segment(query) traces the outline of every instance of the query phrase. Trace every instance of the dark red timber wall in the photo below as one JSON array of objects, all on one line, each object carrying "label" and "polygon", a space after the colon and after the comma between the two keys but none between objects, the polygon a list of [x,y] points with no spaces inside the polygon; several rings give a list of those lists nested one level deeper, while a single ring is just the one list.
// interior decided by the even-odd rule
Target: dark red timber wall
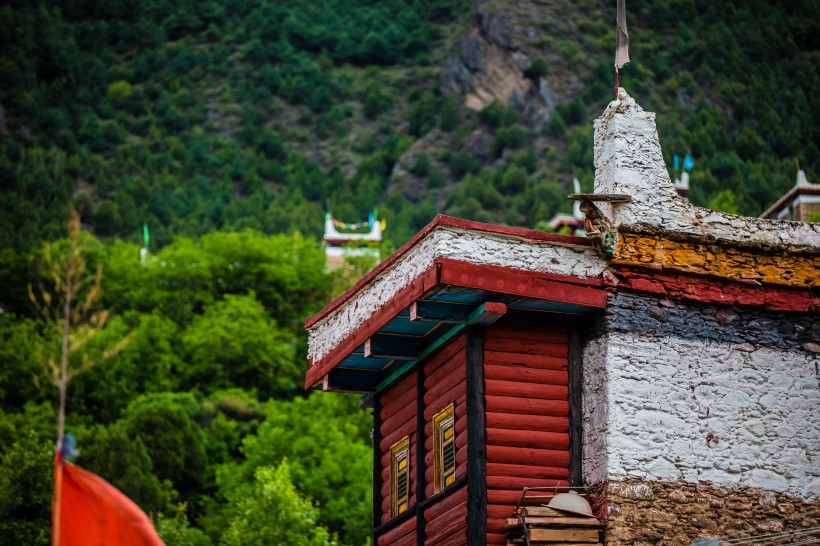
[{"label": "dark red timber wall", "polygon": [[484,348],[484,369],[486,413],[487,544],[506,545],[504,519],[510,517],[524,487],[535,487],[568,485],[570,460],[569,441],[568,337],[566,327],[519,323],[499,323],[485,329]]},{"label": "dark red timber wall", "polygon": [[454,489],[447,496],[425,508],[424,512],[425,528],[425,545],[445,545],[458,546],[467,544],[466,528],[467,512],[467,488],[460,479],[467,474],[467,465],[466,364],[466,336],[461,335],[424,364],[424,413],[425,499],[435,495],[433,417],[454,402],[456,459],[455,482],[449,487]]},{"label": "dark red timber wall", "polygon": [[[418,463],[416,438],[417,434],[417,389],[416,374],[411,373],[383,391],[380,396],[380,429],[379,455],[381,479],[381,499],[380,520],[382,524],[390,519],[391,501],[390,487],[391,481],[391,447],[405,437],[409,435],[410,447],[409,495],[409,511],[415,510],[416,498],[417,464]],[[379,546],[398,544],[403,544],[406,536],[415,536],[415,518],[411,519],[379,537],[378,542]]]}]

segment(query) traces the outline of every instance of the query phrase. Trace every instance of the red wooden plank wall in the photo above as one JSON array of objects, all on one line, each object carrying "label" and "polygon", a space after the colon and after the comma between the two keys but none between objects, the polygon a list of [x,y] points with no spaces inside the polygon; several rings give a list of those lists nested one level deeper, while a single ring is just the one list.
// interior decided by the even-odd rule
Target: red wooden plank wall
[{"label": "red wooden plank wall", "polygon": [[[391,446],[406,436],[410,437],[409,510],[413,510],[416,502],[417,450],[416,440],[417,390],[416,374],[412,372],[383,391],[380,398],[381,408],[380,418],[381,422],[380,431],[381,439],[379,445],[380,467],[382,484],[381,491],[381,523],[391,520],[390,492],[391,478]],[[389,536],[395,541],[402,539],[404,535],[395,536],[394,529],[379,538],[378,544],[399,544],[404,542],[383,542],[383,537]],[[415,537],[415,522],[409,532]],[[395,529],[410,528],[406,525],[402,524]]]},{"label": "red wooden plank wall", "polygon": [[[424,365],[424,403],[425,439],[424,443],[425,463],[425,498],[435,494],[434,475],[433,417],[447,407],[451,402],[455,404],[456,479],[466,475],[467,463],[466,368],[466,335],[461,335],[427,361]],[[424,513],[426,537],[425,544],[433,546],[446,545],[466,545],[467,490],[464,486],[436,503],[426,508]]]},{"label": "red wooden plank wall", "polygon": [[425,546],[466,546],[467,542],[466,526],[467,512],[467,488],[464,484],[457,490],[424,510],[425,529],[426,533]]},{"label": "red wooden plank wall", "polygon": [[386,532],[378,537],[377,542],[378,546],[411,546],[416,544],[416,517],[414,516]]},{"label": "red wooden plank wall", "polygon": [[486,403],[487,543],[501,545],[506,544],[504,519],[510,517],[524,487],[568,485],[569,463],[568,345],[566,328],[559,326],[497,324],[486,329],[484,343],[484,371]]}]

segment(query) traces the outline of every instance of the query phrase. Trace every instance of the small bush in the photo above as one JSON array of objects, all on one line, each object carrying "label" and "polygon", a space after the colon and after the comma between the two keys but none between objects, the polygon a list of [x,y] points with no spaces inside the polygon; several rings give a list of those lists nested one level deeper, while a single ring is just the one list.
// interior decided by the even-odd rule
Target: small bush
[{"label": "small bush", "polygon": [[468,173],[474,172],[478,169],[478,165],[471,155],[464,151],[452,156],[449,163],[451,176],[456,181],[460,180]]},{"label": "small bush", "polygon": [[526,73],[526,76],[536,81],[545,76],[549,73],[549,66],[543,57],[536,57],[533,61]]}]

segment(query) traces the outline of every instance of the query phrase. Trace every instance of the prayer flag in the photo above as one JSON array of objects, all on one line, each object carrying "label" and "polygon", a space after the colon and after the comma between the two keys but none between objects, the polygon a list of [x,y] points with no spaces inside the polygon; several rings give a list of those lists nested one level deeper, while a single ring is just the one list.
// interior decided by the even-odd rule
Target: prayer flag
[{"label": "prayer flag", "polygon": [[691,155],[687,154],[683,162],[683,166],[684,170],[689,171],[691,171],[694,166],[694,161]]},{"label": "prayer flag", "polygon": [[630,60],[628,50],[629,41],[628,36],[626,21],[625,4],[625,0],[617,0],[617,17],[616,40],[616,47],[615,66],[619,69]]},{"label": "prayer flag", "polygon": [[673,157],[673,168],[674,170],[678,170],[680,167],[680,160],[678,155],[676,153]]},{"label": "prayer flag", "polygon": [[102,478],[65,461],[58,455],[55,464],[55,489],[53,546],[90,546],[95,545],[118,546],[163,546],[163,542],[156,533],[148,517],[133,501]]}]

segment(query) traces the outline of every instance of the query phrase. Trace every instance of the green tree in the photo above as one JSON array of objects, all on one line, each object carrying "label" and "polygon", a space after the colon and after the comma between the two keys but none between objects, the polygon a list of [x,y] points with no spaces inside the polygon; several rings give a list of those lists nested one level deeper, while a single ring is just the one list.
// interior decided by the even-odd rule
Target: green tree
[{"label": "green tree", "polygon": [[207,535],[199,529],[191,527],[186,512],[187,506],[183,503],[177,508],[172,517],[169,517],[162,514],[157,515],[157,532],[160,537],[167,546],[211,546],[214,544]]},{"label": "green tree", "polygon": [[720,211],[732,214],[739,214],[738,210],[735,204],[735,195],[733,191],[728,189],[725,189],[718,194],[709,204],[708,208],[713,210]]},{"label": "green tree", "polygon": [[297,544],[309,546],[331,546],[336,543],[331,540],[328,531],[317,523],[319,511],[311,502],[297,491],[290,479],[287,461],[283,461],[277,467],[263,466],[255,470],[252,490],[248,492],[240,491],[230,493],[228,499],[236,515],[232,517],[222,537],[221,543],[225,546],[266,546],[274,544]]},{"label": "green tree", "polygon": [[256,391],[265,399],[276,393],[287,393],[293,391],[301,381],[302,371],[296,364],[295,347],[295,338],[284,331],[270,318],[254,294],[246,295],[226,295],[224,299],[206,307],[203,314],[195,318],[181,336],[187,362],[181,371],[184,385],[190,388],[196,387],[208,393],[221,388],[238,387]]},{"label": "green tree", "polygon": [[451,97],[445,97],[442,102],[439,114],[439,127],[444,131],[452,131],[459,125],[460,119],[460,115],[457,103]]},{"label": "green tree", "polygon": [[141,396],[132,401],[124,413],[121,424],[122,430],[128,438],[141,441],[144,445],[152,464],[154,475],[160,480],[170,480],[185,502],[195,497],[207,480],[206,471],[206,460],[202,434],[194,419],[201,407],[191,394],[178,394],[162,393]]},{"label": "green tree", "polygon": [[549,72],[549,66],[545,59],[539,56],[534,59],[531,64],[526,73],[527,77],[531,78],[537,82],[541,78],[545,77]]},{"label": "green tree", "polygon": [[369,436],[372,424],[368,415],[359,408],[354,396],[327,396],[315,392],[306,398],[297,398],[292,401],[269,401],[266,410],[266,418],[256,434],[246,438],[243,445],[244,461],[237,465],[227,465],[219,471],[220,491],[225,495],[247,483],[258,467],[279,465],[285,458],[290,462],[290,473],[300,492],[316,500],[320,509],[319,522],[337,535],[343,544],[355,545],[364,544],[370,532],[372,453]]},{"label": "green tree", "polygon": [[34,432],[21,432],[11,445],[0,448],[0,544],[9,545],[23,544],[35,546],[46,546],[50,544],[49,533],[51,521],[51,505],[53,485],[53,438],[39,438]]}]

